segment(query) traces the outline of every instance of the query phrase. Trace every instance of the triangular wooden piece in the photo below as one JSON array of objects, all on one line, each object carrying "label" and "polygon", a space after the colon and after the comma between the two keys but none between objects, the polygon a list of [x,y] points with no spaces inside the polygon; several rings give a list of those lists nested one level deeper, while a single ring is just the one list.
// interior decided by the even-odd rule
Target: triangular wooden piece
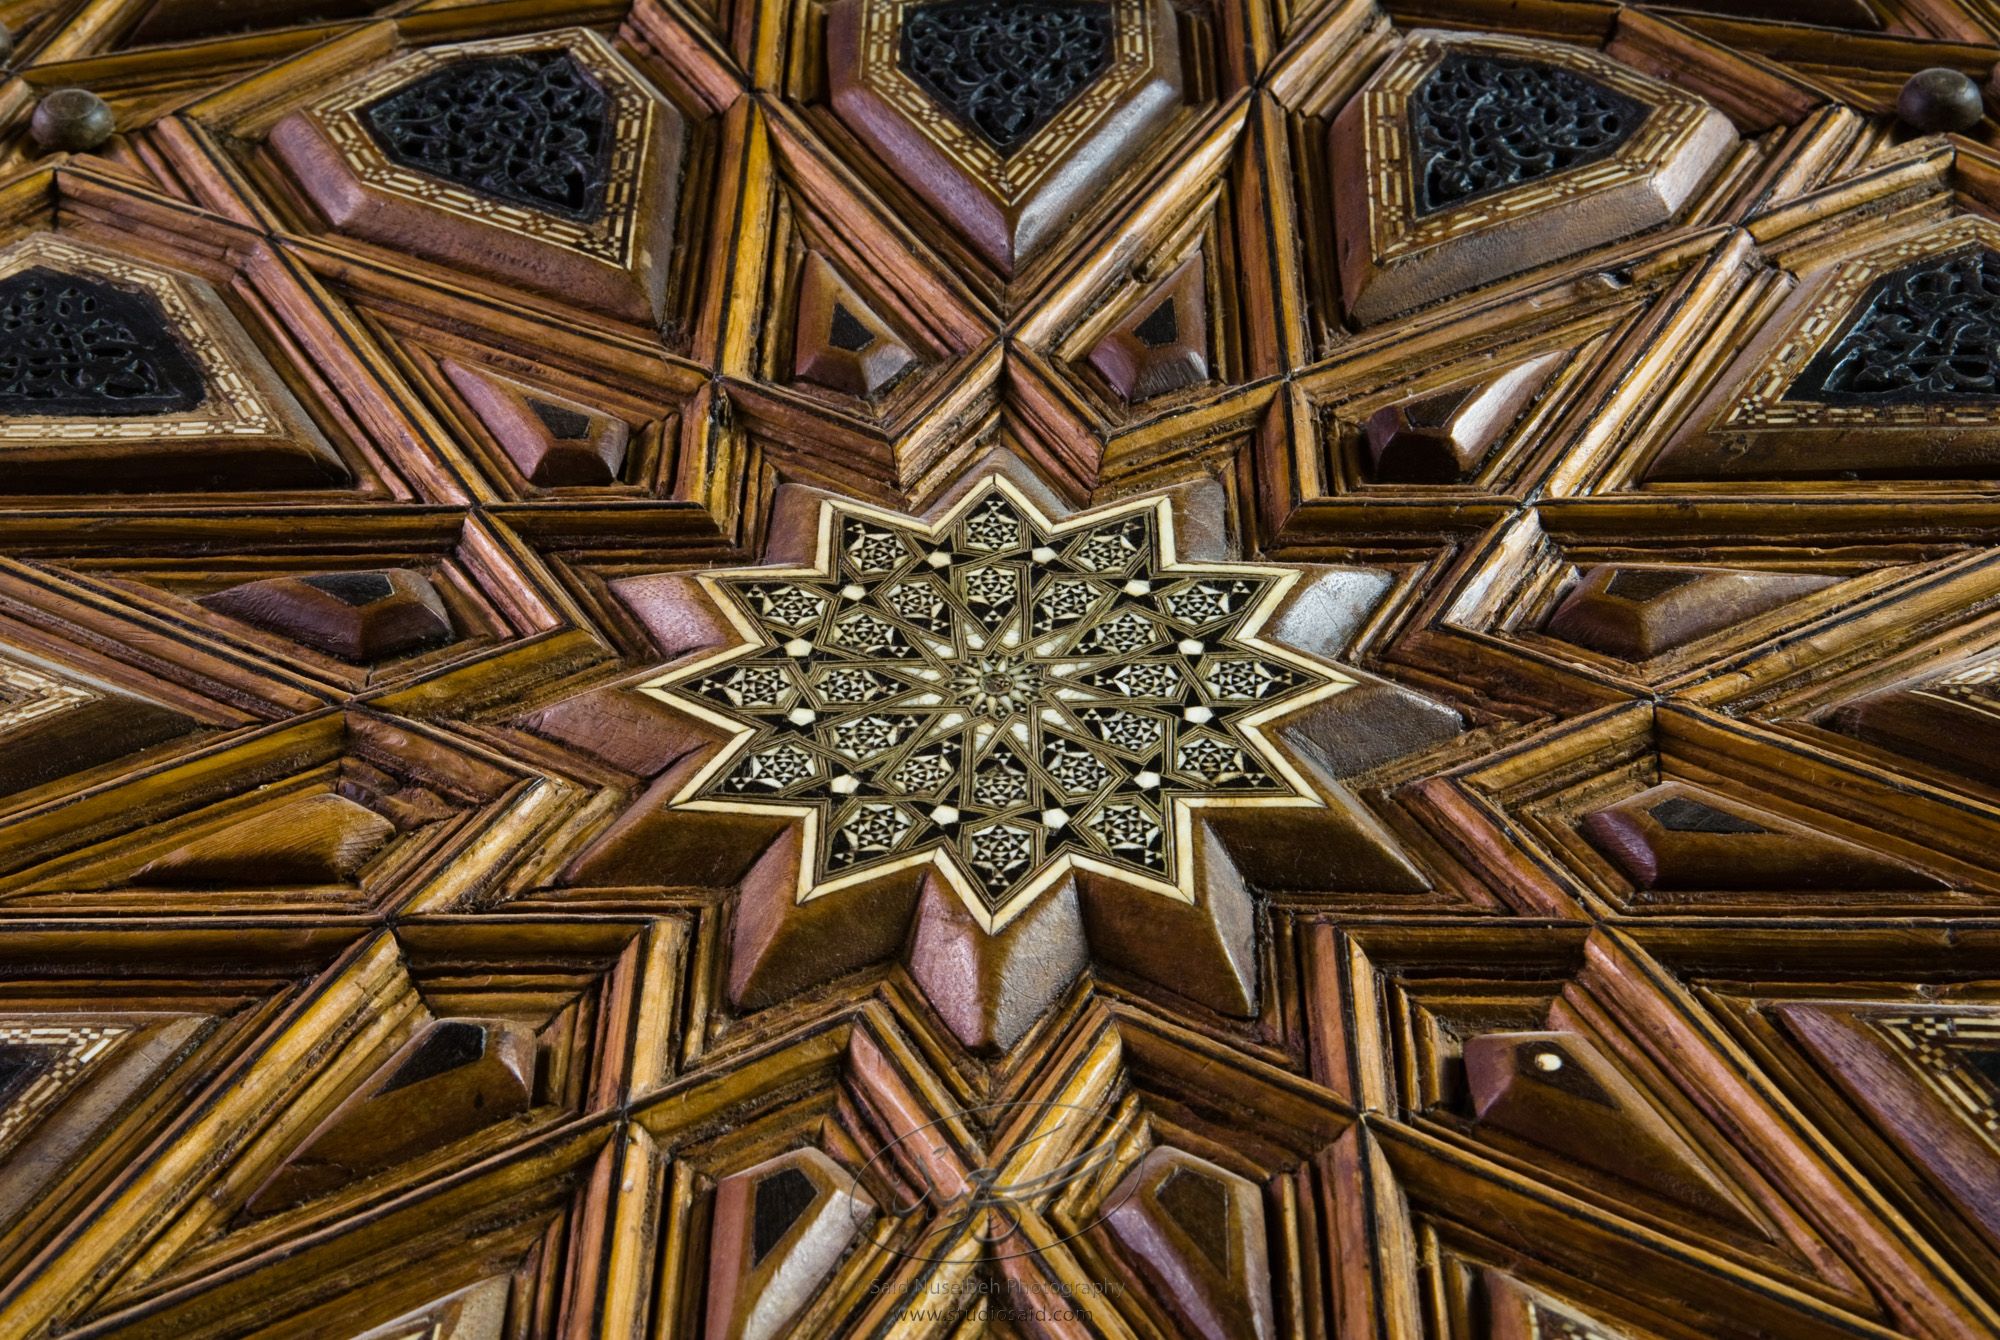
[{"label": "triangular wooden piece", "polygon": [[1612,1328],[1539,1291],[1529,1288],[1508,1274],[1489,1268],[1479,1271],[1479,1290],[1485,1309],[1486,1329],[1480,1340],[1631,1340],[1629,1333]]},{"label": "triangular wooden piece", "polygon": [[1181,1150],[1158,1145],[1106,1197],[1103,1221],[1106,1233],[1147,1294],[1165,1307],[1177,1334],[1205,1340],[1264,1340],[1277,1334],[1262,1191],[1245,1178]]},{"label": "triangular wooden piece", "polygon": [[1339,710],[1340,693],[1294,715],[1278,733],[1301,746],[1294,761],[1324,803],[1316,807],[1262,808],[1245,811],[1215,811],[1205,816],[1196,830],[1218,836],[1228,851],[1222,859],[1243,880],[1260,891],[1422,893],[1433,887],[1430,878],[1410,857],[1392,831],[1340,781],[1333,768],[1354,766],[1369,755],[1361,750],[1321,752],[1316,743],[1343,726],[1406,730],[1413,748],[1453,736],[1463,724],[1452,709],[1392,685],[1380,693],[1370,692],[1353,715]]},{"label": "triangular wooden piece", "polygon": [[1985,784],[2000,786],[2000,659],[1982,657],[1912,681],[1876,690],[1833,709],[1822,718],[1832,729]]},{"label": "triangular wooden piece", "polygon": [[2000,1007],[1920,1002],[1881,1004],[1831,1001],[1782,1004],[1772,1009],[1792,1036],[1901,1153],[1925,1173],[1947,1201],[1995,1247],[2000,1247]]},{"label": "triangular wooden piece", "polygon": [[182,845],[142,866],[131,878],[133,885],[226,887],[345,884],[396,834],[396,826],[383,816],[341,795],[323,792],[250,817]]},{"label": "triangular wooden piece", "polygon": [[[175,1021],[152,1017],[45,1017],[11,1013],[0,1016],[0,1206],[5,1206],[35,1174],[33,1168],[17,1168],[26,1177],[14,1175],[10,1161],[19,1149],[37,1139],[37,1131],[76,1093],[112,1071],[132,1072],[135,1059],[146,1074],[172,1060],[172,1048],[163,1056],[151,1039],[164,1027],[179,1046],[198,1026],[193,1019]],[[121,1089],[128,1090],[141,1076],[129,1073]],[[59,1139],[58,1143],[74,1151],[75,1141]]]},{"label": "triangular wooden piece", "polygon": [[788,1333],[793,1320],[808,1306],[851,1245],[869,1225],[875,1206],[853,1177],[817,1148],[802,1148],[722,1178],[716,1185],[710,1237],[706,1340],[772,1340]]},{"label": "triangular wooden piece", "polygon": [[715,734],[691,722],[688,715],[629,685],[613,684],[557,700],[519,717],[512,723],[538,736],[560,742],[636,779],[652,778],[694,750],[715,747]]},{"label": "triangular wooden piece", "polygon": [[371,663],[441,645],[455,637],[453,619],[426,575],[408,568],[364,571],[342,571],[272,578],[234,586],[199,597],[204,607],[324,653],[355,663]]},{"label": "triangular wooden piece", "polygon": [[536,1045],[533,1032],[521,1023],[503,1019],[446,1019],[433,1021],[394,1054],[320,1123],[246,1203],[246,1213],[258,1216],[301,1203],[528,1110],[533,1103]]},{"label": "triangular wooden piece", "polygon": [[[1351,186],[1335,194],[1336,229],[1343,294],[1354,319],[1370,323],[1668,222],[1677,215],[1736,143],[1736,131],[1723,114],[1690,94],[1639,73],[1593,50],[1520,38],[1418,30],[1338,116],[1331,133],[1332,179]],[[1541,129],[1532,157],[1500,151],[1508,136],[1481,137],[1496,122]]]},{"label": "triangular wooden piece", "polygon": [[1464,1042],[1463,1060],[1477,1127],[1504,1132],[1708,1216],[1740,1224],[1753,1222],[1736,1195],[1657,1110],[1649,1098],[1586,1038],[1570,1031],[1483,1033]]},{"label": "triangular wooden piece", "polygon": [[1820,832],[1769,811],[1680,782],[1665,782],[1584,816],[1583,831],[1639,888],[1686,891],[1871,891],[1944,888],[1943,881],[1857,843]]},{"label": "triangular wooden piece", "polygon": [[634,798],[633,803],[565,867],[560,880],[571,887],[730,887],[745,879],[755,861],[787,826],[785,818],[669,810],[669,805],[713,751],[686,752]]},{"label": "triangular wooden piece", "polygon": [[[1290,720],[1276,732],[1289,744],[1309,751],[1314,762],[1334,778],[1345,780],[1386,762],[1457,737],[1467,729],[1462,715],[1448,705],[1391,681],[1355,673],[1354,686]],[[1413,889],[1424,882],[1410,879],[1407,869],[1394,887]]]},{"label": "triangular wooden piece", "polygon": [[[62,1216],[44,1220],[35,1207],[59,1205],[124,1172],[131,1165],[133,1124],[171,1118],[191,1093],[190,1084],[224,1062],[202,1049],[231,1030],[207,1015],[155,997],[130,1013],[94,1011],[84,999],[50,1001],[32,1009],[16,1006],[0,1012],[0,1218],[10,1226],[0,1252],[10,1276],[35,1249],[38,1237],[66,1222]],[[104,993],[100,982],[84,988],[91,996]]]},{"label": "triangular wooden piece", "polygon": [[1511,429],[1566,357],[1562,354],[1547,354],[1492,374],[1378,409],[1362,427],[1375,482],[1444,484],[1460,482],[1474,472],[1503,435]]},{"label": "triangular wooden piece", "polygon": [[799,273],[791,374],[797,380],[856,397],[869,398],[880,392],[916,361],[911,349],[819,252],[808,252]]},{"label": "triangular wooden piece", "polygon": [[1204,254],[1198,250],[1138,301],[1091,349],[1087,360],[1125,402],[1136,403],[1199,384],[1211,376],[1208,300]]},{"label": "triangular wooden piece", "polygon": [[191,732],[197,723],[179,712],[56,665],[0,649],[0,747],[0,797]]},{"label": "triangular wooden piece", "polygon": [[2000,226],[1984,217],[1962,216],[1806,274],[1797,289],[1745,345],[1645,474],[1652,481],[1882,478],[1926,480],[2000,478],[2000,354],[1985,333],[2000,315]]},{"label": "triangular wooden piece", "polygon": [[1829,575],[1707,567],[1603,565],[1586,571],[1550,616],[1544,631],[1565,641],[1629,661],[1643,661],[1737,624],[1841,580]]},{"label": "triangular wooden piece", "polygon": [[589,487],[617,483],[631,437],[630,424],[581,402],[495,373],[448,359],[440,364],[449,380],[527,481],[541,487]]},{"label": "triangular wooden piece", "polygon": [[354,1336],[351,1340],[503,1340],[514,1281],[505,1276],[497,1276],[439,1298],[390,1321]]}]

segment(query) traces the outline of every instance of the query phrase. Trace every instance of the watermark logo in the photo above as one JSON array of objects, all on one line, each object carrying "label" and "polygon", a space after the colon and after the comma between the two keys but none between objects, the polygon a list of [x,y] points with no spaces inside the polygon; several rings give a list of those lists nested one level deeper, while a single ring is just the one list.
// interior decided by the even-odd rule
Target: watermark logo
[{"label": "watermark logo", "polygon": [[[894,1254],[930,1263],[962,1256],[968,1234],[990,1260],[1031,1255],[1082,1234],[1116,1210],[1125,1197],[1114,1191],[1071,1231],[1036,1243],[1023,1229],[1032,1210],[1074,1184],[1102,1176],[1117,1157],[1116,1140],[1109,1137],[1075,1149],[1052,1166],[1030,1157],[1038,1145],[1072,1143],[1100,1122],[1100,1110],[1051,1102],[1003,1102],[962,1109],[900,1135],[877,1152],[855,1179],[898,1182],[914,1178],[914,1188],[885,1207],[877,1244]],[[1035,1129],[1031,1137],[996,1154],[994,1164],[968,1163],[946,1133],[951,1122],[959,1120],[988,1129],[1025,1122]]]}]

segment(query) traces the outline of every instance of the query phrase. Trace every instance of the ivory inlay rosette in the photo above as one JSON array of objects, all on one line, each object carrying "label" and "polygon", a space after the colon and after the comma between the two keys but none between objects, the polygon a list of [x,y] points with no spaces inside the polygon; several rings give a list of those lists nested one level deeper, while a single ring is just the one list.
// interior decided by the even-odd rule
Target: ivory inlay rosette
[{"label": "ivory inlay rosette", "polygon": [[854,503],[824,502],[811,564],[700,573],[698,579],[741,640],[646,684],[648,692],[728,732],[732,739],[670,802],[680,810],[794,815],[805,826],[797,898],[802,903],[904,868],[933,865],[989,932],[1005,926],[1041,893],[1079,870],[1110,877],[1193,903],[1192,822],[1203,808],[1323,808],[1309,780],[1265,731],[1271,722],[1354,686],[1353,678],[1259,635],[1301,573],[1270,565],[1181,561],[1168,502],[1156,498],[1051,521],[1007,481],[994,479],[933,524]]}]

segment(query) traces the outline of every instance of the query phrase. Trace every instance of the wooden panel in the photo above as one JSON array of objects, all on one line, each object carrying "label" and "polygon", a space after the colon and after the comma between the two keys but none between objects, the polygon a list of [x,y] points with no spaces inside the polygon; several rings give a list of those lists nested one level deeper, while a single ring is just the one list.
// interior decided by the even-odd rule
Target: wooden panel
[{"label": "wooden panel", "polygon": [[1950,1340],[2000,1325],[2000,122],[2000,15],[1982,0],[397,0],[0,0],[12,54],[0,87],[0,1335],[344,1340],[878,1336],[1403,1340]]}]

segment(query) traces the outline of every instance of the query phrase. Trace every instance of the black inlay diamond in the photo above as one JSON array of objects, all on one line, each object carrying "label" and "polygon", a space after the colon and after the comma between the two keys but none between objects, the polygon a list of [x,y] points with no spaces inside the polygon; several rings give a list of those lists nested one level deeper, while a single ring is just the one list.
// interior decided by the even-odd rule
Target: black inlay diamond
[{"label": "black inlay diamond", "polygon": [[761,1181],[756,1188],[753,1219],[752,1267],[760,1263],[818,1198],[819,1192],[812,1180],[796,1168],[788,1167]]},{"label": "black inlay diamond", "polygon": [[875,342],[875,335],[846,307],[836,304],[833,309],[830,323],[829,342],[835,347],[845,351],[858,353],[866,349]]},{"label": "black inlay diamond", "polygon": [[530,398],[526,403],[555,440],[563,441],[578,441],[589,437],[590,419],[588,415],[569,408]]},{"label": "black inlay diamond", "polygon": [[1158,1202],[1218,1270],[1226,1275],[1230,1267],[1228,1222],[1229,1202],[1228,1188],[1216,1179],[1182,1167],[1176,1167],[1160,1185],[1155,1195]]},{"label": "black inlay diamond", "polygon": [[305,584],[323,592],[351,607],[364,607],[390,595],[394,588],[389,578],[384,574],[372,572],[348,572],[312,575],[301,579]]},{"label": "black inlay diamond", "polygon": [[1697,581],[1698,574],[1661,569],[1636,568],[1618,570],[1605,586],[1605,594],[1642,603]]},{"label": "black inlay diamond", "polygon": [[387,157],[402,166],[457,184],[475,193],[588,222],[602,214],[611,154],[610,100],[595,79],[566,51],[456,61],[364,107],[359,116]]},{"label": "black inlay diamond", "polygon": [[204,378],[151,295],[125,290],[102,280],[35,267],[0,280],[0,415],[135,416],[185,412],[198,407],[206,397]]},{"label": "black inlay diamond", "polygon": [[1170,296],[1133,329],[1137,338],[1149,348],[1160,348],[1174,343],[1179,337],[1179,327],[1176,300]]},{"label": "black inlay diamond", "polygon": [[1669,831],[1717,834],[1755,834],[1768,832],[1762,826],[1685,797],[1673,797],[1650,807],[1647,813]]},{"label": "black inlay diamond", "polygon": [[1930,258],[1875,281],[1857,306],[1858,316],[1806,366],[1785,393],[1786,400],[1890,405],[1919,403],[1939,399],[2000,400],[2000,254],[1984,249]]},{"label": "black inlay diamond", "polygon": [[0,1045],[0,1103],[4,1103],[49,1067],[51,1055],[47,1048],[13,1045]]},{"label": "black inlay diamond", "polygon": [[1980,1048],[1960,1048],[1959,1053],[1966,1065],[1997,1093],[2000,1093],[2000,1049]]},{"label": "black inlay diamond", "polygon": [[1528,62],[1454,52],[1427,77],[1410,100],[1416,213],[1426,215],[1609,157],[1634,134],[1647,117],[1647,106],[1570,70]]},{"label": "black inlay diamond", "polygon": [[479,1060],[485,1054],[487,1033],[484,1026],[470,1022],[446,1021],[434,1026],[416,1051],[401,1064],[377,1093],[383,1094],[445,1074]]},{"label": "black inlay diamond", "polygon": [[1112,18],[1109,5],[1076,0],[942,0],[913,7],[905,15],[899,61],[902,70],[1005,156],[1019,149],[1108,67],[1112,56]]}]

